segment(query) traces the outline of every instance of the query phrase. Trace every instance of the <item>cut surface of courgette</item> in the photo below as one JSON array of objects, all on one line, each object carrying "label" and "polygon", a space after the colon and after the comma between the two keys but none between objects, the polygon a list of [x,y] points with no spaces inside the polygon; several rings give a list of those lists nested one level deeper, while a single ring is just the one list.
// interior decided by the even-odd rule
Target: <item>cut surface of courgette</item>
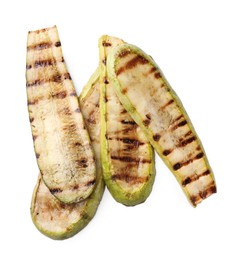
[{"label": "cut surface of courgette", "polygon": [[64,60],[62,53],[61,45],[56,26],[29,32],[27,44],[26,87],[27,91],[28,107],[35,152],[38,164],[43,180],[51,193],[64,203],[71,203],[78,202],[88,197],[92,192],[95,184],[96,176],[96,172],[95,159],[88,134],[79,105],[78,98]]},{"label": "cut surface of courgette", "polygon": [[130,114],[135,121],[143,130],[150,142],[175,176],[192,205],[195,206],[210,195],[216,192],[216,186],[212,170],[208,162],[204,149],[184,108],[178,97],[165,78],[162,72],[152,58],[137,47],[129,44],[124,44],[115,48],[109,54],[107,61],[107,68],[110,81],[122,104]]},{"label": "cut surface of courgette", "polygon": [[81,202],[69,204],[65,204],[59,201],[56,197],[52,195],[47,187],[42,180],[41,174],[39,177],[33,194],[31,208],[31,213],[32,219],[36,227],[45,235],[53,239],[65,239],[71,237],[80,231],[88,224],[95,214],[102,197],[104,190],[104,182],[102,176],[100,157],[100,142],[99,138],[100,128],[99,97],[99,75],[97,71],[91,78],[80,96],[80,105],[82,113],[85,119],[85,123],[92,139],[92,143],[96,159],[97,177],[94,191],[88,198]]},{"label": "cut surface of courgette", "polygon": [[101,124],[101,156],[104,179],[110,192],[116,201],[128,206],[133,206],[138,204],[144,202],[151,192],[155,176],[154,153],[152,148],[141,129],[130,116],[120,102],[112,87],[112,82],[108,79],[106,69],[107,57],[111,50],[124,42],[117,38],[104,35],[99,39],[100,63],[100,102]]}]

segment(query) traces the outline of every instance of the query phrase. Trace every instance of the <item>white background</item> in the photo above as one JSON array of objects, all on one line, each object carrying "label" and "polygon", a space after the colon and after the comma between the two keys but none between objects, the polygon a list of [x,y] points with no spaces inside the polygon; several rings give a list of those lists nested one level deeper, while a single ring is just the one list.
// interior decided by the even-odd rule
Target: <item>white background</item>
[{"label": "white background", "polygon": [[[1,201],[0,218],[1,230],[0,259],[102,259],[106,260],[131,259],[184,259],[238,259],[237,238],[238,234],[238,151],[237,103],[238,73],[238,12],[237,1],[203,1],[181,0],[108,1],[104,0],[92,1],[49,1],[13,1],[7,0],[0,3],[0,58],[1,84],[0,107],[1,119],[0,136],[1,152],[0,195]],[[175,179],[160,159],[156,156],[157,175],[152,193],[144,204],[129,208],[116,203],[106,190],[96,216],[86,228],[74,237],[64,241],[54,241],[39,233],[32,223],[30,215],[30,204],[32,191],[36,181],[38,173],[28,117],[25,86],[25,60],[27,31],[57,25],[66,61],[78,93],[98,64],[98,39],[102,34],[106,34],[119,37],[130,43],[137,45],[151,55],[161,68],[182,101],[202,141],[215,174],[218,189],[218,193],[207,199],[195,209],[190,206]]]}]

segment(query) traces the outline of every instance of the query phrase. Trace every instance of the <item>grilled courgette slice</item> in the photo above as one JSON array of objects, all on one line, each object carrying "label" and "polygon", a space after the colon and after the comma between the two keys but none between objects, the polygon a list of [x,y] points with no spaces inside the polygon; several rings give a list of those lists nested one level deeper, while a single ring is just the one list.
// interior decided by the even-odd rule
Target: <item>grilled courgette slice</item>
[{"label": "grilled courgette slice", "polygon": [[100,101],[101,123],[101,158],[102,162],[104,179],[110,192],[116,201],[128,206],[133,206],[138,204],[144,202],[151,192],[155,176],[154,153],[152,148],[140,127],[135,122],[123,107],[113,89],[112,83],[107,76],[106,66],[108,53],[114,48],[124,42],[117,38],[104,35],[99,39],[100,61]]},{"label": "grilled courgette slice", "polygon": [[97,71],[92,77],[84,89],[80,97],[80,104],[82,113],[89,132],[92,139],[92,145],[95,152],[96,161],[97,177],[94,191],[88,198],[81,202],[69,204],[65,204],[61,202],[52,195],[42,180],[41,176],[40,174],[33,194],[31,208],[31,213],[32,219],[36,227],[45,235],[53,239],[65,239],[71,237],[80,231],[88,224],[95,214],[103,194],[105,185],[102,176],[100,157],[100,142],[99,138],[100,128],[99,97],[99,75]]},{"label": "grilled courgette slice", "polygon": [[109,54],[107,61],[107,68],[110,81],[121,102],[126,109],[135,121],[143,130],[150,142],[175,176],[192,205],[195,206],[210,195],[216,192],[216,186],[212,170],[208,162],[204,149],[184,108],[178,97],[171,87],[161,71],[153,59],[137,47],[129,44],[125,44],[115,48]]},{"label": "grilled courgette slice", "polygon": [[95,184],[96,172],[95,159],[86,127],[84,123],[78,100],[70,75],[67,70],[62,53],[61,45],[56,26],[53,27],[34,31],[28,33],[27,48],[26,82],[28,103],[28,108],[37,162],[44,182],[49,189],[51,193],[64,203],[69,203],[78,202],[88,197],[92,192]]}]

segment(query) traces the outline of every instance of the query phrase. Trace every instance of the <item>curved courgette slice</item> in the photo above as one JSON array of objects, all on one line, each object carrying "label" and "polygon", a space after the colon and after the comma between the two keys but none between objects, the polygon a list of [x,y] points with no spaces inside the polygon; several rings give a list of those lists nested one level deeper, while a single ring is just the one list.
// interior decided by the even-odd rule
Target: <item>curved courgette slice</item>
[{"label": "curved courgette slice", "polygon": [[210,195],[216,192],[216,186],[212,170],[209,164],[202,145],[186,112],[181,102],[165,78],[163,74],[153,59],[137,47],[129,44],[124,44],[114,49],[109,55],[107,62],[108,75],[116,93],[123,105],[135,121],[143,130],[150,142],[175,176],[192,205],[195,206]]},{"label": "curved courgette slice", "polygon": [[61,202],[52,195],[42,180],[41,175],[40,175],[33,194],[31,208],[31,213],[32,219],[36,227],[45,235],[53,239],[65,239],[71,237],[80,231],[88,224],[95,214],[103,194],[105,185],[103,180],[100,159],[100,144],[99,139],[100,125],[99,102],[99,75],[97,71],[90,80],[89,82],[82,92],[80,99],[81,110],[86,120],[85,122],[92,139],[92,143],[96,158],[97,176],[94,192],[82,202],[70,204],[65,204]]},{"label": "curved courgette slice", "polygon": [[138,204],[144,202],[151,192],[155,176],[154,153],[152,148],[141,129],[130,116],[121,104],[113,89],[111,81],[108,79],[106,70],[107,56],[113,48],[123,43],[120,39],[108,36],[102,36],[99,41],[100,57],[100,101],[101,123],[101,158],[102,162],[104,179],[110,192],[116,201],[128,206],[133,206]]},{"label": "curved courgette slice", "polygon": [[28,107],[36,157],[40,172],[44,181],[51,193],[64,203],[69,203],[78,202],[88,197],[92,192],[95,184],[96,172],[95,160],[89,137],[83,119],[78,100],[70,75],[67,70],[62,53],[61,45],[56,26],[50,28],[29,32],[28,36],[27,47],[26,85],[27,89]]}]

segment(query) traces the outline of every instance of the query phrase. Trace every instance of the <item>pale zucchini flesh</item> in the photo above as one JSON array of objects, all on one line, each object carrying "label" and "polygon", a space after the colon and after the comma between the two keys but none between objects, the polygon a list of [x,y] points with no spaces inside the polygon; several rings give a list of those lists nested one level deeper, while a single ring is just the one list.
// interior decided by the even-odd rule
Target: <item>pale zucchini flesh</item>
[{"label": "pale zucchini flesh", "polygon": [[100,56],[99,60],[100,64],[100,101],[101,123],[101,158],[102,162],[104,179],[110,192],[116,201],[128,206],[133,206],[138,204],[144,202],[151,192],[155,176],[154,154],[152,148],[140,127],[134,121],[122,105],[119,100],[113,89],[112,82],[108,79],[106,69],[107,57],[111,50],[117,46],[123,44],[123,41],[117,38],[105,35],[100,38],[99,43]]},{"label": "pale zucchini flesh", "polygon": [[56,26],[53,27],[29,32],[28,37],[27,46],[26,84],[28,103],[28,108],[35,150],[37,161],[43,180],[53,195],[63,202],[68,203],[78,202],[88,197],[92,192],[95,184],[96,172],[95,159],[87,130],[84,123],[77,96],[69,73],[68,72],[62,53],[61,45]]},{"label": "pale zucchini flesh", "polygon": [[216,192],[216,185],[212,170],[208,162],[204,149],[184,108],[181,102],[165,78],[163,74],[153,59],[137,47],[129,44],[124,44],[119,46],[109,53],[107,64],[108,76],[122,104],[130,114],[135,121],[143,130],[150,142],[175,176],[192,205],[195,206],[210,195]]},{"label": "pale zucchini flesh", "polygon": [[97,177],[94,191],[88,198],[81,202],[69,204],[65,204],[59,201],[56,197],[52,195],[47,187],[42,180],[41,174],[40,174],[33,194],[31,206],[31,213],[32,219],[36,227],[45,235],[53,239],[65,239],[71,237],[80,231],[88,224],[95,214],[102,197],[104,190],[104,182],[102,176],[100,157],[100,142],[99,138],[100,126],[99,99],[99,75],[97,71],[92,77],[84,89],[80,97],[80,105],[82,113],[85,119],[85,123],[92,139],[92,144],[95,154],[96,159]]}]

